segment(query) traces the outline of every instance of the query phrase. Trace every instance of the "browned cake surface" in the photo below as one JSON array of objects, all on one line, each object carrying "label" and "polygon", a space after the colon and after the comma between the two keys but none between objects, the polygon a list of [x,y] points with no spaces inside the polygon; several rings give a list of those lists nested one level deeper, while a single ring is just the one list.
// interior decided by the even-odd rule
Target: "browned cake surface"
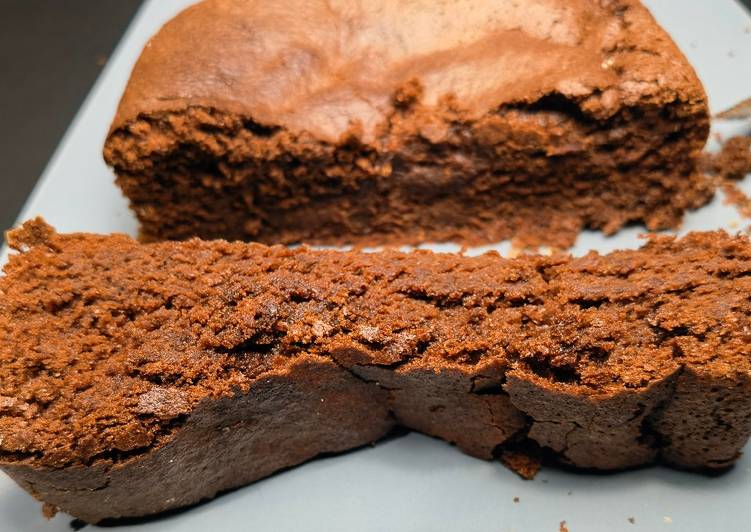
[{"label": "browned cake surface", "polygon": [[446,254],[333,252],[201,240],[143,245],[126,236],[60,235],[37,220],[10,234],[10,244],[23,253],[12,255],[0,286],[0,467],[36,497],[88,521],[149,514],[193,503],[326,452],[335,452],[376,441],[397,424],[448,440],[475,457],[500,457],[532,474],[535,465],[515,452],[527,441],[572,466],[610,470],[661,461],[679,467],[714,470],[734,463],[751,430],[751,301],[751,246],[747,239],[718,232],[650,240],[641,250],[572,258],[523,257],[511,260],[489,254],[474,258]]},{"label": "browned cake surface", "polygon": [[460,0],[378,1],[301,0],[270,2],[257,0],[210,0],[191,7],[163,27],[144,50],[134,70],[103,151],[141,223],[146,240],[220,237],[268,242],[410,242],[453,239],[473,244],[515,236],[526,244],[569,245],[584,225],[612,232],[631,221],[643,221],[652,229],[675,226],[685,210],[704,203],[712,193],[696,171],[696,160],[709,132],[706,99],[696,75],[675,45],[637,0]]}]

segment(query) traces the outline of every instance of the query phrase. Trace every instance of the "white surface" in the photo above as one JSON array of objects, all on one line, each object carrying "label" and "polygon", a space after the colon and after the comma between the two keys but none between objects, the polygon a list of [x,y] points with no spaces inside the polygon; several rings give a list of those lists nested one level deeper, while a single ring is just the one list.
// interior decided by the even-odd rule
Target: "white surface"
[{"label": "white surface", "polygon": [[[347,531],[557,531],[563,519],[572,532],[656,530],[705,531],[739,531],[751,528],[751,457],[747,456],[730,472],[716,479],[659,468],[607,475],[584,475],[546,469],[532,482],[523,481],[498,464],[470,458],[442,442],[412,434],[337,457],[316,460],[236,491],[182,513],[141,524],[120,527],[122,531],[276,530]],[[123,232],[135,234],[136,224],[101,157],[102,143],[131,68],[148,37],[191,0],[153,0],[144,5],[75,119],[18,220],[41,214],[60,231]],[[670,32],[697,69],[709,93],[712,109],[715,113],[751,95],[751,18],[732,0],[646,0],[656,17]],[[41,517],[39,505],[5,476],[0,476],[0,531],[70,531],[70,516],[60,515],[48,522]],[[718,197],[712,204],[689,215],[680,231],[725,228],[734,232],[748,224]],[[594,248],[602,251],[639,245],[640,228],[630,228],[609,239],[596,232],[583,232],[573,251],[578,254]],[[742,131],[742,124],[717,128],[726,134]],[[742,186],[751,193],[751,182]],[[498,247],[502,252],[508,250],[508,244]]]}]

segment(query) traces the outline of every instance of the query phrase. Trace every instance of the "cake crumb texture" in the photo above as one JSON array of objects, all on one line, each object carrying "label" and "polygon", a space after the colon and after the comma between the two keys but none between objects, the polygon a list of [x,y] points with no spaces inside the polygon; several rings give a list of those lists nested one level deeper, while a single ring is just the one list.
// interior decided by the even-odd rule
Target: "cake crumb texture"
[{"label": "cake crumb texture", "polygon": [[710,173],[723,179],[736,181],[742,179],[751,172],[751,137],[747,136],[738,136],[730,138],[723,142],[720,151],[716,153],[709,153],[705,154],[705,169]]},{"label": "cake crumb texture", "polygon": [[475,257],[424,252],[358,253],[199,240],[142,244],[124,235],[58,234],[38,219],[8,234],[15,249],[0,281],[0,467],[36,498],[91,523],[110,518],[147,515],[192,504],[317,456],[373,443],[399,425],[441,438],[478,458],[509,460],[511,450],[539,447],[561,463],[585,469],[615,470],[659,462],[685,469],[716,470],[732,466],[751,431],[751,370],[748,332],[751,328],[751,246],[747,238],[722,232],[692,233],[680,239],[652,236],[641,249],[601,255],[502,258],[493,253]]}]

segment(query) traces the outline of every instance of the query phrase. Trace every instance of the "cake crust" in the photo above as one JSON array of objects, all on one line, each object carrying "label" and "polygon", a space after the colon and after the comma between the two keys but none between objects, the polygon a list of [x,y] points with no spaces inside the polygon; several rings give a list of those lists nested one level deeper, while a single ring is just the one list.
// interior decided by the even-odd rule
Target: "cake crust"
[{"label": "cake crust", "polygon": [[[505,104],[532,103],[552,94],[580,102],[588,112],[601,117],[611,116],[619,107],[650,102],[665,104],[677,99],[702,108],[706,97],[694,72],[675,45],[638,0],[531,0],[526,2],[461,0],[443,2],[384,0],[354,3],[344,0],[294,0],[282,3],[253,0],[206,0],[184,10],[148,42],[134,70],[111,128],[117,130],[146,114],[183,112],[192,107],[212,108],[247,117],[261,124],[335,143],[348,135],[356,124],[363,143],[378,143],[382,128],[396,107],[410,104],[419,96],[425,107],[438,108],[447,97],[452,97],[468,119],[477,119]],[[185,36],[200,35],[200,46]],[[414,79],[420,81],[420,94],[414,93]]]},{"label": "cake crust", "polygon": [[11,256],[0,284],[0,406],[0,467],[35,497],[87,521],[145,515],[189,505],[316,456],[372,443],[399,425],[439,437],[480,458],[509,457],[526,443],[573,467],[613,470],[661,462],[676,467],[702,470],[727,468],[736,460],[751,431],[751,361],[747,332],[751,324],[751,243],[719,232],[652,238],[642,249],[576,258],[526,256],[511,260],[489,254],[478,257],[389,251],[377,254],[291,249],[222,241],[140,244],[126,236],[60,235],[37,219],[10,234],[10,245],[24,252]]}]

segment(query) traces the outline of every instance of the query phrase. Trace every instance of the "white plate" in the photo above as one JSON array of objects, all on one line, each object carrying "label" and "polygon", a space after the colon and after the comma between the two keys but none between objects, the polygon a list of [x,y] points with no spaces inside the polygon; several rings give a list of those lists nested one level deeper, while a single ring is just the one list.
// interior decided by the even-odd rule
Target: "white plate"
[{"label": "white plate", "polygon": [[[415,433],[341,456],[315,460],[176,515],[119,528],[123,532],[220,530],[331,531],[558,531],[560,522],[565,520],[571,532],[656,530],[705,531],[738,531],[751,529],[751,456],[744,457],[730,473],[714,479],[659,467],[607,475],[574,474],[553,469],[543,470],[534,481],[522,481],[499,464],[471,458],[442,442]],[[19,221],[40,214],[61,231],[122,232],[135,234],[136,224],[101,157],[101,147],[131,67],[149,36],[190,1],[151,0],[143,6],[75,119],[22,212]],[[751,18],[732,0],[646,0],[656,17],[670,32],[697,69],[709,93],[713,113],[751,96]],[[70,517],[62,514],[48,522],[41,516],[40,505],[4,476],[0,475],[0,531],[70,531]],[[710,205],[688,215],[681,231],[723,228],[735,231],[748,225],[732,207],[724,206],[720,196]],[[638,247],[640,228],[630,228],[609,239],[596,232],[582,233],[573,252],[579,254],[591,248],[606,252],[615,248]],[[743,131],[743,125],[721,127],[725,135]],[[750,181],[742,186],[751,193]]]}]

